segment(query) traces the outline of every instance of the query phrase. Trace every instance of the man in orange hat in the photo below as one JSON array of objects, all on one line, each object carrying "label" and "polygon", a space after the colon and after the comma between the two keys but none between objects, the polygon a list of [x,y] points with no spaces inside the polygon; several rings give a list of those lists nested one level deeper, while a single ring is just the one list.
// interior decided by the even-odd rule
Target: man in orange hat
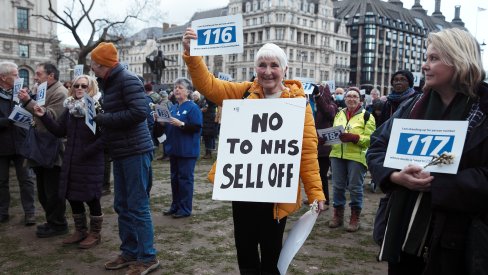
[{"label": "man in orange hat", "polygon": [[118,215],[121,255],[105,264],[105,268],[111,270],[119,269],[129,266],[128,274],[146,274],[158,268],[159,262],[156,257],[156,251],[153,245],[154,232],[149,204],[149,179],[153,148],[153,142],[146,122],[147,112],[147,106],[143,84],[135,75],[127,71],[118,61],[118,52],[113,44],[101,42],[91,53],[91,68],[97,77],[101,88],[104,92],[102,105],[104,112],[97,115],[94,119],[97,124],[103,128],[102,137],[110,155],[113,160],[114,188],[114,208]]}]

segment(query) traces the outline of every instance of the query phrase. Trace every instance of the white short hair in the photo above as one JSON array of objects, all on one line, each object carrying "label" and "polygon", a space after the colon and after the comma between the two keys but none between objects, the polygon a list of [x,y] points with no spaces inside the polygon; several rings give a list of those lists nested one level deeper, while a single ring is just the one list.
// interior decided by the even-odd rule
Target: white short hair
[{"label": "white short hair", "polygon": [[273,43],[267,43],[261,47],[258,51],[255,57],[255,67],[259,66],[258,62],[259,62],[260,59],[265,58],[277,58],[280,64],[280,67],[284,70],[288,65],[287,56],[283,49]]}]

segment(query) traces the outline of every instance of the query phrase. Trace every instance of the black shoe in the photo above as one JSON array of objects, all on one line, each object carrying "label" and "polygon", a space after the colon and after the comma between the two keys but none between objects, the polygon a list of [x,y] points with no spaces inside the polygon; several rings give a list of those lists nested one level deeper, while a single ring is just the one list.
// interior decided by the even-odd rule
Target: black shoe
[{"label": "black shoe", "polygon": [[50,226],[48,226],[43,229],[44,230],[38,230],[36,233],[37,237],[40,238],[47,238],[55,236],[67,234],[68,232],[68,227],[67,227],[63,229],[55,229]]},{"label": "black shoe", "polygon": [[25,226],[31,226],[36,224],[36,218],[34,214],[25,214],[25,217],[24,222]]},{"label": "black shoe", "polygon": [[181,218],[191,217],[190,216],[190,214],[178,214],[176,213],[171,216],[176,219]]},{"label": "black shoe", "polygon": [[0,223],[5,223],[9,221],[9,215],[7,214],[5,215],[0,215]]},{"label": "black shoe", "polygon": [[164,211],[163,210],[163,215],[166,216],[172,215],[176,213],[176,211],[168,210]]},{"label": "black shoe", "polygon": [[44,231],[49,225],[47,223],[43,223],[43,224],[37,226],[37,231]]}]

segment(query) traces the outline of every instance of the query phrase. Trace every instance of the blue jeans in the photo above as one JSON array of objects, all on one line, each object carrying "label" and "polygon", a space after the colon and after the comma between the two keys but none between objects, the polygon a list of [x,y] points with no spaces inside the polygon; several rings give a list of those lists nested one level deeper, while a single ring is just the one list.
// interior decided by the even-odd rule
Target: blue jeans
[{"label": "blue jeans", "polygon": [[148,152],[142,154],[130,156],[120,159],[113,160],[114,184],[114,209],[118,214],[119,236],[122,242],[120,248],[122,252],[122,256],[127,259],[136,259],[142,262],[148,262],[156,258],[156,251],[153,245],[154,241],[154,234],[148,194],[150,169],[152,158],[152,152]]},{"label": "blue jeans", "polygon": [[182,215],[187,216],[191,215],[192,209],[192,202],[194,186],[194,169],[196,164],[197,158],[190,158],[170,156],[171,183],[172,193],[172,203],[169,211],[176,213],[178,215]]},{"label": "blue jeans", "polygon": [[365,175],[367,168],[362,164],[355,161],[331,157],[331,164],[333,193],[333,208],[344,207],[346,203],[346,189],[348,189],[350,193],[350,197],[351,201],[349,205],[352,208],[362,209],[363,201],[363,184]]}]

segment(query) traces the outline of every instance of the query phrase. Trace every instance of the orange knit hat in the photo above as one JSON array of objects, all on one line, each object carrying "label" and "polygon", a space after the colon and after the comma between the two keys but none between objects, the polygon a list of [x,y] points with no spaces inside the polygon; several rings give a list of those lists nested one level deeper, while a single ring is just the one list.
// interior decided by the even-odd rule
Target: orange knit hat
[{"label": "orange knit hat", "polygon": [[91,55],[91,59],[97,63],[104,66],[112,68],[113,67],[118,63],[118,53],[116,48],[113,43],[111,43],[101,42],[96,48],[92,50]]}]

